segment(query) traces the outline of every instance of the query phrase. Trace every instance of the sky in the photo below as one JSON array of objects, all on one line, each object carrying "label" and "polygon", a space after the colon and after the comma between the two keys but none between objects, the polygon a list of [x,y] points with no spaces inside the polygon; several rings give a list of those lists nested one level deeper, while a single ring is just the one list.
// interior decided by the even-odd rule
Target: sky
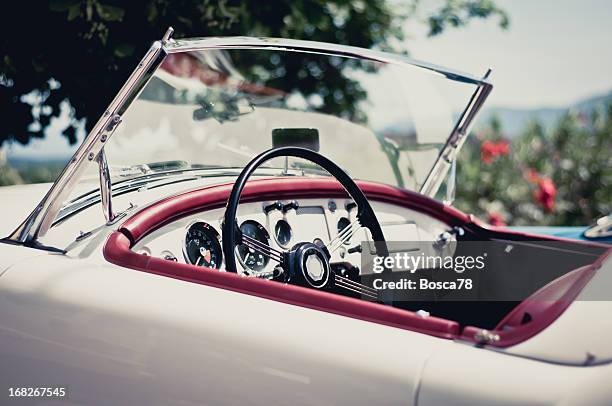
[{"label": "sky", "polygon": [[481,76],[489,66],[494,70],[490,78],[495,87],[486,105],[520,108],[549,107],[563,107],[585,98],[612,90],[612,0],[494,0],[509,13],[510,27],[504,31],[498,25],[496,19],[474,20],[467,26],[455,29],[451,28],[436,37],[428,38],[422,27],[412,26],[406,28],[407,39],[406,45],[412,57]]},{"label": "sky", "polygon": [[[406,27],[406,46],[412,57],[480,76],[490,67],[494,70],[490,78],[495,87],[485,106],[521,108],[564,107],[588,97],[607,93],[612,90],[612,0],[494,0],[509,13],[510,27],[503,31],[498,25],[496,19],[472,20],[467,27],[450,28],[437,37],[427,38],[424,24],[416,24]],[[13,157],[64,156],[72,154],[77,146],[69,146],[65,138],[58,135],[56,127],[66,120],[65,116],[47,129],[47,137],[42,140],[34,140],[26,147],[15,145],[9,147],[8,155]]]}]

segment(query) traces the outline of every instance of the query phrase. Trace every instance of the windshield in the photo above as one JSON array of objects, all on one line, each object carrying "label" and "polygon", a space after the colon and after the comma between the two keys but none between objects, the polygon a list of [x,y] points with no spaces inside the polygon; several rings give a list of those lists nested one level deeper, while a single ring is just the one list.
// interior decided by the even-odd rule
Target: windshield
[{"label": "windshield", "polygon": [[[203,171],[210,168],[241,168],[259,153],[272,147],[296,145],[317,150],[338,164],[355,179],[375,181],[416,190],[422,185],[463,108],[476,88],[473,84],[451,81],[440,75],[412,66],[339,56],[334,54],[270,49],[208,49],[169,54],[143,90],[124,115],[120,125],[105,148],[113,184],[147,173],[189,169]],[[321,175],[321,171],[313,165],[292,158],[269,161],[266,167],[279,169],[278,175],[296,171]]]}]

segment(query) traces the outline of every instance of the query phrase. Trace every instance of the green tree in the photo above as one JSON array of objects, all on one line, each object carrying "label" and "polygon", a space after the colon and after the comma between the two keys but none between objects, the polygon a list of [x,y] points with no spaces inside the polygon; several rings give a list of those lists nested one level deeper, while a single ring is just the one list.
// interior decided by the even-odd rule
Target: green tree
[{"label": "green tree", "polygon": [[[0,146],[7,141],[26,144],[33,138],[42,138],[52,118],[59,116],[62,103],[70,108],[70,123],[63,133],[70,143],[76,143],[76,131],[84,118],[86,127],[92,126],[139,60],[153,39],[159,38],[168,26],[173,25],[176,37],[232,35],[277,36],[354,45],[362,47],[387,49],[403,40],[402,27],[410,21],[420,21],[420,0],[410,0],[405,2],[370,0],[197,0],[188,1],[152,0],[117,1],[113,0],[50,0],[45,7],[27,2],[10,2],[0,17],[0,103],[3,119],[0,134]],[[443,0],[425,20],[431,35],[437,35],[448,27],[460,27],[475,18],[499,17],[500,25],[507,26],[507,15],[490,0]],[[317,69],[307,72],[306,80],[296,81],[296,86],[315,88]],[[351,82],[338,75],[337,87],[346,94]],[[326,74],[334,74],[333,70],[341,67],[325,66]]]}]

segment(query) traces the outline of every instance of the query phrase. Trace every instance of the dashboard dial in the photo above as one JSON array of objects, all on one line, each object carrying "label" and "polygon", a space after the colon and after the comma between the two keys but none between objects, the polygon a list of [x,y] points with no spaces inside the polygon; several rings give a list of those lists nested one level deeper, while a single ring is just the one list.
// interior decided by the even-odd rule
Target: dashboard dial
[{"label": "dashboard dial", "polygon": [[219,269],[222,263],[222,251],[220,243],[220,237],[217,231],[210,225],[204,222],[196,222],[189,226],[185,238],[184,255],[187,262],[194,265]]},{"label": "dashboard dial", "polygon": [[[269,261],[269,256],[257,250],[248,247],[245,245],[241,244],[237,246],[237,255],[240,262],[246,270],[259,271],[265,268]],[[265,228],[258,222],[251,220],[246,220],[240,227],[241,232],[245,235],[257,240],[266,245],[269,245],[269,235]]]},{"label": "dashboard dial", "polygon": [[289,223],[286,220],[282,219],[277,221],[274,232],[275,238],[279,245],[285,248],[290,241],[292,237],[292,229]]}]

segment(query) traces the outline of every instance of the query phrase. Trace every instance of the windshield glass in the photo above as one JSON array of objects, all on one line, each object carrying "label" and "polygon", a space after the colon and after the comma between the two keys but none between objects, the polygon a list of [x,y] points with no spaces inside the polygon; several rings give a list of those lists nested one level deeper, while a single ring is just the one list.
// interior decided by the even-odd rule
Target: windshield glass
[{"label": "windshield glass", "polygon": [[[354,178],[381,182],[417,190],[425,179],[450,133],[458,116],[475,89],[475,85],[451,81],[442,76],[417,67],[310,52],[282,51],[270,49],[209,49],[170,54],[125,114],[121,124],[105,148],[114,183],[147,173],[180,169],[240,168],[259,153],[274,146],[297,145],[315,149],[337,163]],[[267,162],[269,168],[279,168],[279,175],[291,170],[321,174],[317,167],[291,158]]]}]

